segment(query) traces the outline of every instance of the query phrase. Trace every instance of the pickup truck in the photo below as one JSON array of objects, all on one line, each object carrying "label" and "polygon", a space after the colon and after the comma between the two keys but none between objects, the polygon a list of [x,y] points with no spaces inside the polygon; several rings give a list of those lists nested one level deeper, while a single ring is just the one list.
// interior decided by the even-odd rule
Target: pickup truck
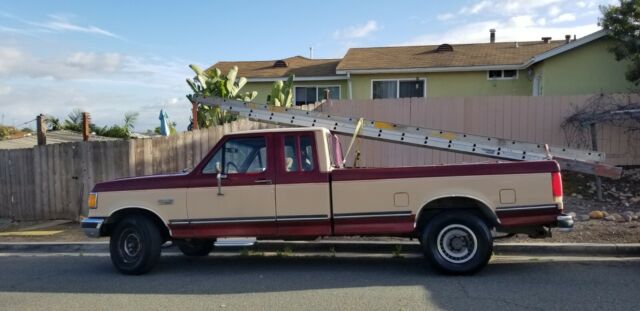
[{"label": "pickup truck", "polygon": [[240,132],[224,136],[196,167],[185,173],[120,179],[96,184],[89,196],[89,215],[80,224],[87,235],[93,237],[110,236],[110,253],[113,264],[121,273],[140,274],[150,271],[158,261],[163,243],[173,241],[186,256],[206,256],[213,250],[215,239],[226,237],[255,237],[259,239],[313,239],[329,236],[387,236],[416,238],[420,241],[427,261],[440,271],[449,274],[472,274],[483,268],[492,256],[493,239],[500,235],[527,234],[534,239],[549,236],[552,226],[569,230],[573,225],[572,218],[563,214],[562,184],[559,166],[555,161],[484,163],[384,168],[347,168],[342,166],[342,153],[337,136],[323,128],[282,128]]}]

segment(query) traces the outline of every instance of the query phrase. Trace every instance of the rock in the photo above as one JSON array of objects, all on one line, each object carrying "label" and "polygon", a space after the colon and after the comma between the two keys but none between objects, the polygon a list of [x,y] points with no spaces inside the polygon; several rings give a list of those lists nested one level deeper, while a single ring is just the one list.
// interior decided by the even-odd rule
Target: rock
[{"label": "rock", "polygon": [[576,218],[576,220],[581,221],[588,221],[590,218],[590,216],[585,214],[581,214],[583,215],[578,215]]},{"label": "rock", "polygon": [[617,222],[625,222],[625,220],[623,216],[617,213],[615,213],[608,216],[606,217],[611,217],[611,220],[613,220]]},{"label": "rock", "polygon": [[576,197],[578,195],[576,193],[572,193],[571,195],[572,197]]},{"label": "rock", "polygon": [[631,197],[630,202],[635,203],[636,203],[640,202],[640,196],[637,196],[632,198]]},{"label": "rock", "polygon": [[601,211],[593,211],[588,214],[588,216],[592,219],[603,219],[605,216],[603,212]]},{"label": "rock", "polygon": [[610,215],[608,212],[604,211],[603,211],[602,212],[605,218],[606,217]]},{"label": "rock", "polygon": [[576,197],[578,199],[583,199],[583,196],[581,194],[577,194]]},{"label": "rock", "polygon": [[576,219],[576,213],[574,212],[571,212],[567,213],[567,215],[573,217],[571,218]]},{"label": "rock", "polygon": [[607,215],[609,216],[605,216],[603,219],[607,221],[615,221],[615,217],[612,215]]},{"label": "rock", "polygon": [[621,221],[620,219],[619,222],[629,222],[633,220],[633,217],[632,216],[627,214],[624,214],[623,213]]}]

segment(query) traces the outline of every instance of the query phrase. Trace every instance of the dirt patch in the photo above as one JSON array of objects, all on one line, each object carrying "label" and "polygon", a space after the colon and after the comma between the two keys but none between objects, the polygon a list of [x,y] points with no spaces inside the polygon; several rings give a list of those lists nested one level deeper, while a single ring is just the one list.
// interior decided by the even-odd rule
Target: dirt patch
[{"label": "dirt patch", "polygon": [[[0,242],[81,242],[107,241],[109,238],[102,238],[98,239],[86,237],[78,222],[72,222],[49,227],[40,230],[53,231],[63,231],[57,234],[44,236],[0,236]],[[8,226],[3,228],[0,232],[17,232],[39,224],[43,222],[15,222]]]}]

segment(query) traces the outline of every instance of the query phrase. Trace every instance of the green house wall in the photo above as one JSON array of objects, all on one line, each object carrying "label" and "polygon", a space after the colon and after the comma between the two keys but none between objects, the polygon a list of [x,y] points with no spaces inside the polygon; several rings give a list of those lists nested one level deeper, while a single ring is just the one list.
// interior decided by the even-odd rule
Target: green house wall
[{"label": "green house wall", "polygon": [[[271,93],[272,86],[274,82],[248,82],[243,88],[241,92],[246,92],[257,91],[258,93],[257,97],[254,100],[254,102],[259,103],[266,103],[268,95]],[[326,81],[295,81],[293,86],[340,86],[340,99],[348,99],[348,91],[347,84],[346,80],[330,80]]]},{"label": "green house wall", "polygon": [[615,42],[605,37],[575,49],[555,56],[535,65],[533,69],[536,75],[541,75],[541,95],[576,95],[598,93],[602,92],[609,93],[624,93],[634,89],[634,85],[625,79],[625,73],[629,63],[616,61],[613,54],[609,52],[609,47]]},{"label": "green house wall", "polygon": [[488,80],[486,71],[478,71],[474,72],[425,73],[405,74],[386,74],[364,75],[352,75],[353,95],[354,99],[371,99],[371,81],[378,79],[426,79],[427,89],[427,97],[464,96],[487,96],[510,95],[530,95],[531,91],[531,81],[528,79],[526,71],[519,71],[517,79],[507,80]]}]

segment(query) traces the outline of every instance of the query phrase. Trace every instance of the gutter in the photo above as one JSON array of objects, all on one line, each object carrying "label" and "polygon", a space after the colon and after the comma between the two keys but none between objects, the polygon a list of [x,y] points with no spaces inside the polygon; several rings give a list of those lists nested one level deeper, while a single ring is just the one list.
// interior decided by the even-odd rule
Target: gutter
[{"label": "gutter", "polygon": [[[348,75],[330,76],[317,76],[299,77],[294,75],[293,81],[320,81],[341,80],[345,80],[349,79]],[[247,82],[265,82],[286,81],[289,77],[258,77],[256,78],[247,78]]]}]

